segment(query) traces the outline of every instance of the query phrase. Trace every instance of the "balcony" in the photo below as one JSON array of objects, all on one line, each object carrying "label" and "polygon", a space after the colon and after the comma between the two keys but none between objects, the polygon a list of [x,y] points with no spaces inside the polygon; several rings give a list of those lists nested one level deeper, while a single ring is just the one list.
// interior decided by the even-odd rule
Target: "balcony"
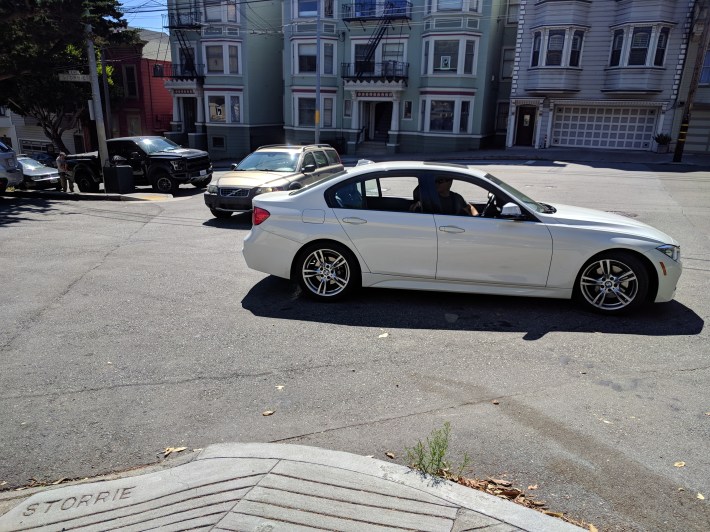
[{"label": "balcony", "polygon": [[[655,94],[663,92],[664,84],[665,69],[657,67],[619,67],[606,69],[602,91],[607,93],[628,94]],[[670,89],[670,83],[667,81],[665,87]]]},{"label": "balcony", "polygon": [[388,61],[377,63],[369,61],[358,61],[355,63],[341,63],[341,77],[347,81],[377,81],[400,82],[408,80],[409,63],[394,61]]},{"label": "balcony", "polygon": [[361,0],[356,2],[348,3],[343,4],[341,8],[341,18],[345,21],[363,21],[385,19],[391,20],[404,19],[411,19],[412,3],[406,0]]},{"label": "balcony", "polygon": [[204,64],[185,64],[155,64],[153,67],[153,77],[160,78],[166,78],[174,80],[204,80]]},{"label": "balcony", "polygon": [[533,68],[527,71],[527,78],[524,82],[524,89],[527,93],[540,95],[553,94],[575,93],[580,91],[580,81],[582,70],[578,68],[552,67],[546,67],[544,68]]},{"label": "balcony", "polygon": [[198,29],[202,27],[202,14],[197,10],[182,10],[180,11],[173,11],[168,14],[168,29]]}]

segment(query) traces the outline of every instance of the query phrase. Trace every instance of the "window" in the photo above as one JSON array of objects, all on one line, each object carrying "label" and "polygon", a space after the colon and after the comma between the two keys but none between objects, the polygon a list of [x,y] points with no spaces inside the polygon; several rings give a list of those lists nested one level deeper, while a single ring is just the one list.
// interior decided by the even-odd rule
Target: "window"
[{"label": "window", "polygon": [[403,104],[403,116],[402,118],[406,120],[411,120],[412,118],[412,101],[404,101]]},{"label": "window", "polygon": [[[466,11],[479,12],[480,0],[433,0],[433,3],[435,7],[435,11],[444,13],[449,12],[464,12]],[[426,14],[429,15],[432,11],[432,0],[426,0]]]},{"label": "window", "polygon": [[224,74],[224,67],[223,50],[222,46],[206,46],[207,72],[210,73],[215,73]]},{"label": "window", "polygon": [[520,0],[508,0],[508,5],[506,23],[509,24],[518,24],[519,9],[520,5]]},{"label": "window", "polygon": [[515,58],[515,49],[511,48],[503,49],[502,55],[501,70],[501,79],[506,80],[512,78],[513,71]]},{"label": "window", "polygon": [[351,117],[352,115],[352,100],[346,99],[348,100],[344,100],[344,105],[343,116],[346,117]]},{"label": "window", "polygon": [[215,148],[225,148],[225,137],[221,136],[214,136],[211,138],[212,142],[212,147]]},{"label": "window", "polygon": [[368,46],[367,44],[356,44],[354,49],[355,53],[355,64],[357,73],[368,73],[370,74],[374,73],[374,62],[371,58],[366,61]]},{"label": "window", "polygon": [[461,108],[459,124],[459,133],[465,133],[468,131],[469,115],[470,101],[461,101]]},{"label": "window", "polygon": [[614,29],[612,36],[611,51],[609,63],[609,67],[642,67],[663,66],[665,59],[671,27],[659,25],[629,26]]},{"label": "window", "polygon": [[707,85],[710,84],[710,49],[705,54],[705,56],[700,78],[699,83],[703,85]]},{"label": "window", "polygon": [[473,96],[444,97],[433,95],[422,99],[420,130],[427,132],[439,132],[461,134],[470,133],[470,123],[471,111],[473,108]]},{"label": "window", "polygon": [[[423,74],[448,75],[459,75],[463,74],[474,75],[476,70],[476,40],[463,38],[456,39],[432,39],[424,41],[423,62]],[[429,53],[431,49],[434,53]]]},{"label": "window", "polygon": [[463,0],[438,0],[438,11],[461,11],[463,6]]},{"label": "window", "polygon": [[238,46],[228,46],[229,52],[229,74],[239,74]]},{"label": "window", "polygon": [[297,126],[314,127],[315,123],[315,98],[308,98],[302,97],[298,98],[297,117]]},{"label": "window", "polygon": [[580,67],[580,61],[585,30],[577,28],[546,28],[533,33],[531,57],[531,67]]},{"label": "window", "polygon": [[298,61],[299,73],[304,73],[309,72],[316,73],[316,44],[298,44]]},{"label": "window", "polygon": [[327,128],[328,127],[333,127],[333,108],[334,102],[333,98],[323,98],[322,126]]},{"label": "window", "polygon": [[297,9],[298,17],[316,17],[318,13],[317,11],[318,7],[318,0],[297,0]]},{"label": "window", "polygon": [[431,104],[429,122],[429,131],[453,131],[454,103],[453,101],[440,100],[432,100]]},{"label": "window", "polygon": [[241,123],[241,100],[240,96],[230,96],[231,110],[231,123]]},{"label": "window", "polygon": [[210,122],[226,122],[225,107],[225,96],[208,96],[207,100],[208,102],[209,118]]},{"label": "window", "polygon": [[323,74],[334,74],[334,45],[331,43],[324,43],[323,48],[324,52],[323,55]]},{"label": "window", "polygon": [[133,65],[124,65],[124,85],[125,97],[130,98],[138,98],[138,86],[136,74],[136,67]]},{"label": "window", "polygon": [[204,2],[205,14],[205,20],[208,22],[228,22],[237,23],[237,4],[236,0],[207,0]]}]

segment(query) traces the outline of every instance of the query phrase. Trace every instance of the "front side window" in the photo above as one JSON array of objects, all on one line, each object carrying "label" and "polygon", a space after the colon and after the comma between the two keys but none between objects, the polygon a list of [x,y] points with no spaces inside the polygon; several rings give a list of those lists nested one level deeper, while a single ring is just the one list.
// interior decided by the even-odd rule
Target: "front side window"
[{"label": "front side window", "polygon": [[297,120],[298,126],[307,127],[314,127],[315,123],[315,98],[301,97],[303,98],[298,98],[297,115]]},{"label": "front side window", "polygon": [[632,35],[631,46],[628,63],[630,65],[638,66],[646,64],[646,59],[651,37],[651,27],[642,27],[640,28],[635,28]]},{"label": "front side window", "polygon": [[548,28],[533,33],[531,57],[531,67],[579,67],[584,37],[584,31],[576,28]]},{"label": "front side window", "polygon": [[609,67],[642,67],[663,66],[666,54],[671,28],[659,25],[631,26],[614,29],[612,36],[611,50]]},{"label": "front side window", "polygon": [[225,96],[208,96],[208,100],[209,118],[211,122],[226,122],[225,105]]},{"label": "front side window", "polygon": [[207,65],[207,71],[210,73],[224,73],[224,69],[223,50],[222,46],[206,46],[205,49],[206,53]]}]

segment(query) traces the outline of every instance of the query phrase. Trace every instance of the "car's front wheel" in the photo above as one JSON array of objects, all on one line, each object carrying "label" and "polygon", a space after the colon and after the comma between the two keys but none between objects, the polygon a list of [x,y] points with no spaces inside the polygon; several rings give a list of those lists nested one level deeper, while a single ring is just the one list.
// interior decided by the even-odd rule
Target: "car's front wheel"
[{"label": "car's front wheel", "polygon": [[323,301],[333,301],[341,299],[346,296],[360,285],[360,272],[357,260],[350,250],[343,246],[335,243],[319,243],[307,247],[301,252],[295,266],[294,275],[301,288],[308,297]]},{"label": "car's front wheel", "polygon": [[607,314],[620,314],[627,313],[640,307],[646,302],[649,288],[649,275],[643,263],[632,254],[624,252],[608,252],[595,257],[585,264],[578,276],[575,291],[578,299],[588,308],[596,312]]},{"label": "car's front wheel", "polygon": [[153,190],[156,192],[166,194],[175,194],[178,189],[178,183],[173,179],[170,176],[167,172],[163,172],[161,171],[154,176],[153,181]]}]

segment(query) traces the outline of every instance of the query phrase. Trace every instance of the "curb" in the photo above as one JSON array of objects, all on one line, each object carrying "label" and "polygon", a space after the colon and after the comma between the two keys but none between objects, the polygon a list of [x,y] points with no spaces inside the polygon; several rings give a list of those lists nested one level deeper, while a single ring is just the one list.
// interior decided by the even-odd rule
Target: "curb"
[{"label": "curb", "polygon": [[13,192],[5,192],[5,195],[11,197],[57,199],[68,201],[74,200],[91,201],[166,201],[175,198],[170,194],[146,193],[139,192],[126,194],[110,193],[87,193],[83,192],[71,193],[47,190],[37,190],[21,191],[17,190]]}]

